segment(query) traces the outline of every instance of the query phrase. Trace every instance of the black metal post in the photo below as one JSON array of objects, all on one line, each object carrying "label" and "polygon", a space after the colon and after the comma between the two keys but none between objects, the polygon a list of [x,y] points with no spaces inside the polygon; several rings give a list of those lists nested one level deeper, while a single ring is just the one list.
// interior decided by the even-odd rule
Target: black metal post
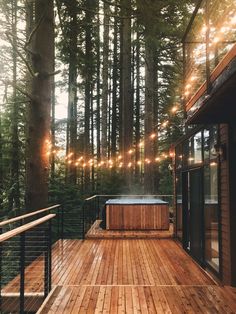
[{"label": "black metal post", "polygon": [[25,232],[22,232],[20,236],[20,313],[23,314],[24,312],[24,295],[25,277]]},{"label": "black metal post", "polygon": [[84,240],[85,236],[85,207],[84,209],[85,205],[85,201],[82,206],[82,237]]},{"label": "black metal post", "polygon": [[61,239],[64,239],[64,207],[62,204],[61,209]]},{"label": "black metal post", "polygon": [[97,209],[98,215],[98,219],[100,219],[100,199],[98,195],[97,198]]},{"label": "black metal post", "polygon": [[45,238],[46,246],[45,253],[44,272],[44,296],[46,297],[50,291],[51,289],[51,219],[48,223],[48,228],[45,229]]}]

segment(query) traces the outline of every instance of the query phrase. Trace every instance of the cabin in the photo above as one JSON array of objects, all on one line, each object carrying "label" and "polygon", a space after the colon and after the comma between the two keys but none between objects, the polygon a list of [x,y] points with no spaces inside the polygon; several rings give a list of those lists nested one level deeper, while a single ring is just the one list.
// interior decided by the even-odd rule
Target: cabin
[{"label": "cabin", "polygon": [[236,108],[234,103],[236,98],[236,48],[235,40],[236,30],[236,1],[213,1],[203,0],[198,2],[183,39],[185,83],[184,98],[186,113],[186,134],[175,143],[174,166],[174,195],[93,195],[74,207],[55,205],[0,222],[0,309],[1,313],[119,313],[236,313],[236,240],[236,195],[234,191],[236,184]]},{"label": "cabin", "polygon": [[184,93],[183,97],[186,113],[186,134],[175,145],[175,192],[176,198],[175,215],[176,219],[175,228],[175,234],[185,250],[191,256],[220,282],[227,285],[236,285],[236,205],[235,201],[236,171],[236,108],[235,104],[236,94],[236,46],[235,42],[236,30],[236,3],[232,1],[199,1],[183,38],[184,64]]}]

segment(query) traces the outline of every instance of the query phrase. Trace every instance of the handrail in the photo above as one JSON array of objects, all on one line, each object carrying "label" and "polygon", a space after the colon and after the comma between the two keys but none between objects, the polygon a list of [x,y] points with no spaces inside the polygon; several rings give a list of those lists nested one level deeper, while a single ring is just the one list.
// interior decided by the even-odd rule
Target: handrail
[{"label": "handrail", "polygon": [[53,209],[58,208],[62,205],[59,204],[58,204],[42,209],[31,212],[30,213],[15,217],[4,221],[0,222],[0,227],[2,227],[8,224],[13,223],[26,218],[39,214],[44,212],[49,211]]},{"label": "handrail", "polygon": [[169,197],[174,195],[168,194],[164,195],[160,194],[148,194],[150,195],[142,194],[111,194],[103,195],[97,194],[99,195],[94,195],[90,197],[85,199],[85,201],[88,201],[93,199],[97,197],[116,197],[114,196],[123,197],[135,197],[133,196],[137,197],[139,196],[142,197],[152,197],[156,196]]},{"label": "handrail", "polygon": [[9,240],[9,239],[22,233],[33,228],[50,220],[56,216],[56,214],[50,214],[46,216],[29,223],[26,224],[22,226],[16,228],[10,231],[3,233],[5,234],[0,235],[0,243],[5,242],[3,241]]},{"label": "handrail", "polygon": [[[210,82],[213,83],[222,73],[227,67],[230,63],[236,56],[236,43],[228,52],[218,64],[211,73],[210,78]],[[204,95],[204,94],[207,90],[207,84],[205,80],[203,83],[195,93],[188,101],[186,104],[186,110],[189,111],[200,97]]]}]

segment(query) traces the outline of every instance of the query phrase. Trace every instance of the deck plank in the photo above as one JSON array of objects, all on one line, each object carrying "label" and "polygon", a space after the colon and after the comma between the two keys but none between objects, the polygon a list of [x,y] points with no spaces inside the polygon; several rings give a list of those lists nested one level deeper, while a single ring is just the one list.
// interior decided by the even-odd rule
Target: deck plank
[{"label": "deck plank", "polygon": [[[110,313],[114,314],[125,313],[161,313],[186,313],[190,314],[197,313],[236,313],[236,289],[228,287],[220,287],[188,256],[173,239],[142,239],[91,239],[83,241],[71,240],[60,241],[53,248],[52,256],[53,266],[53,285],[55,289],[40,313],[44,314],[51,313],[67,313],[71,314],[82,313]],[[34,291],[42,289],[42,285],[38,283],[35,278],[30,279],[43,261],[37,258],[26,270],[26,277],[29,282],[28,287]],[[19,285],[19,279],[15,278],[5,289],[9,292],[13,288],[13,284]]]},{"label": "deck plank", "polygon": [[101,228],[100,226],[101,220],[96,220],[95,222],[89,230],[86,235],[86,239],[103,239],[101,240],[108,239],[134,239],[141,238],[145,239],[152,238],[165,238],[163,239],[173,238],[173,224],[170,224],[170,226],[169,230],[148,230],[148,232],[144,230],[106,230]]}]

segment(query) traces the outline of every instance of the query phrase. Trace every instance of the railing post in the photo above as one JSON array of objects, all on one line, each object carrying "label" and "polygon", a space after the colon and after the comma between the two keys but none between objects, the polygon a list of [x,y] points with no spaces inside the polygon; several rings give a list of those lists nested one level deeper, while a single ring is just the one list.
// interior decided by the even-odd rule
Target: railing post
[{"label": "railing post", "polygon": [[97,197],[97,207],[98,219],[100,219],[100,199],[98,195]]},{"label": "railing post", "polygon": [[85,207],[84,209],[85,205],[85,201],[82,206],[82,237],[84,240],[85,236]]},{"label": "railing post", "polygon": [[65,206],[61,205],[61,216],[60,214],[61,218],[61,239],[64,239],[64,207]]},{"label": "railing post", "polygon": [[24,298],[25,274],[25,232],[22,232],[20,236],[20,313],[23,314],[24,312]]},{"label": "railing post", "polygon": [[45,239],[47,244],[46,247],[45,253],[45,257],[44,280],[44,296],[46,297],[50,291],[51,289],[51,268],[52,264],[51,251],[51,242],[52,244],[51,237],[51,219],[48,223],[48,227],[45,231]]},{"label": "railing post", "polygon": [[[3,276],[2,271],[2,250],[3,252],[2,247],[2,243],[0,243],[0,313],[2,313],[2,274]],[[0,236],[2,233],[2,228],[0,228]]]}]

